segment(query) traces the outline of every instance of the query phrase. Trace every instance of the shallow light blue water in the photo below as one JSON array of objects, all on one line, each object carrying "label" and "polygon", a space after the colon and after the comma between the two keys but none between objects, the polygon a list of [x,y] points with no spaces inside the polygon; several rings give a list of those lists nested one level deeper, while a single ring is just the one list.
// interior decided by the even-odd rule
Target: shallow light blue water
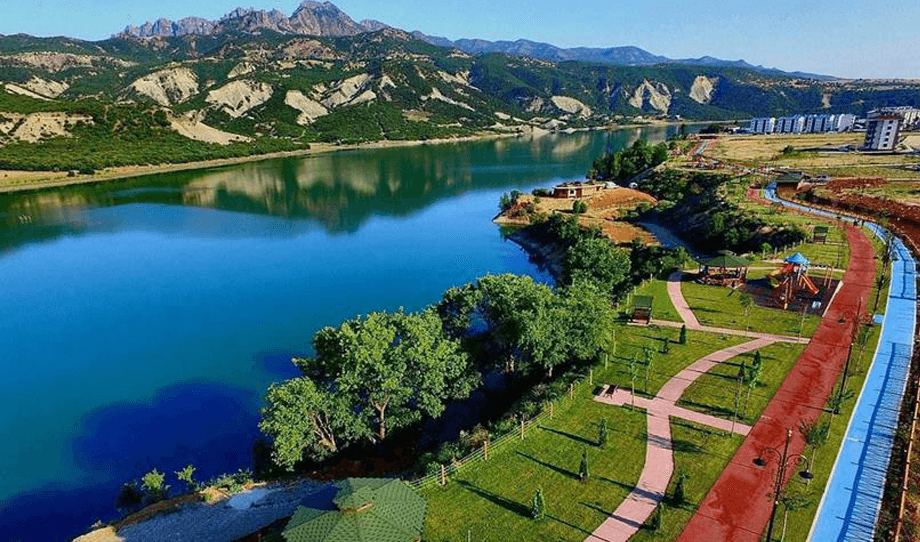
[{"label": "shallow light blue water", "polygon": [[[0,447],[0,540],[67,540],[99,518],[111,518],[118,485],[155,467],[168,473],[193,462],[202,478],[249,466],[261,395],[269,383],[294,374],[289,358],[309,352],[309,341],[317,329],[372,310],[418,309],[437,300],[445,289],[488,273],[524,273],[549,281],[491,222],[501,192],[582,178],[592,159],[606,147],[620,148],[641,135],[628,131],[362,151],[260,162],[227,168],[153,176],[134,180],[0,197],[0,360],[5,368],[0,383],[0,431],[7,446]],[[664,129],[642,135],[662,140]]]}]

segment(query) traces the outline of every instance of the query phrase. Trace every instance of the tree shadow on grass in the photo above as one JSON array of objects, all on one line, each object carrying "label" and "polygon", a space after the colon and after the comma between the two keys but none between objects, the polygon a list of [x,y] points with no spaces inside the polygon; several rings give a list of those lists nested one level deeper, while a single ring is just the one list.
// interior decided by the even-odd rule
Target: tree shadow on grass
[{"label": "tree shadow on grass", "polygon": [[538,459],[522,452],[517,451],[514,453],[535,463],[574,480],[578,480],[579,476],[574,472],[552,464]]},{"label": "tree shadow on grass", "polygon": [[465,480],[461,480],[457,483],[465,489],[511,512],[526,518],[531,518],[531,511],[527,506],[484,489],[478,487]]},{"label": "tree shadow on grass", "polygon": [[713,416],[730,419],[734,415],[734,411],[722,407],[718,407],[685,399],[681,399],[679,405],[686,408],[704,413]]},{"label": "tree shadow on grass", "polygon": [[605,482],[619,487],[628,491],[627,495],[634,492],[643,498],[654,500],[658,500],[660,498],[657,494],[639,488],[634,485],[621,482],[602,476],[597,476],[598,479]]},{"label": "tree shadow on grass", "polygon": [[573,434],[541,425],[539,425],[538,428],[570,439],[582,444],[592,446],[597,446],[597,441]]},{"label": "tree shadow on grass", "polygon": [[557,522],[568,527],[577,531],[585,535],[591,535],[592,532],[579,527],[550,514],[546,514],[546,518]]},{"label": "tree shadow on grass", "polygon": [[672,439],[672,448],[674,452],[693,453],[695,454],[706,453],[705,449],[697,444],[687,440],[679,439]]}]

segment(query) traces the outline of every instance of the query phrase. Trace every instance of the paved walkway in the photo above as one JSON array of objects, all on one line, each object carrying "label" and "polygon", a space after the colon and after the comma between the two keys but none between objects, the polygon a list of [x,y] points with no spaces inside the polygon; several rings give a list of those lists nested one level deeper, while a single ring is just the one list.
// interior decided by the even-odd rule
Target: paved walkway
[{"label": "paved walkway", "polygon": [[702,326],[692,311],[689,305],[686,301],[681,290],[681,283],[682,273],[679,271],[675,271],[668,277],[667,290],[670,298],[678,314],[689,329],[700,330]]},{"label": "paved walkway", "polygon": [[[753,461],[767,447],[777,448],[783,446],[787,429],[796,427],[801,420],[812,422],[820,415],[842,369],[860,302],[864,308],[873,282],[875,267],[873,246],[859,229],[849,226],[846,231],[851,250],[851,258],[840,292],[833,300],[815,335],[745,440],[705,498],[679,538],[677,542],[757,542],[768,522],[772,503],[769,497],[774,481],[776,465],[774,461],[765,467],[757,467]],[[804,450],[804,442],[798,431],[794,431],[789,454],[798,454]],[[789,469],[789,478],[797,469]]]},{"label": "paved walkway", "polygon": [[642,526],[664,497],[674,469],[670,418],[675,417],[744,435],[750,433],[751,427],[676,406],[677,402],[686,390],[695,380],[718,364],[741,354],[762,348],[777,341],[769,338],[758,338],[752,341],[715,352],[698,360],[670,379],[653,399],[634,397],[628,390],[618,389],[610,391],[607,387],[596,397],[596,401],[618,406],[632,404],[647,411],[647,449],[644,467],[636,486],[614,513],[587,538],[585,542],[625,542]]}]

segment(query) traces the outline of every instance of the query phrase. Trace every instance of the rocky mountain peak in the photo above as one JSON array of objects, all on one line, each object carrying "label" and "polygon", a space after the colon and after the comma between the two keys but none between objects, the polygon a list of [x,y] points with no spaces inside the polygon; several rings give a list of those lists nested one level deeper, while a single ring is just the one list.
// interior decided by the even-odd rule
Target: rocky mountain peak
[{"label": "rocky mountain peak", "polygon": [[190,34],[203,35],[217,34],[226,31],[255,32],[264,29],[272,30],[277,32],[323,36],[348,36],[368,32],[367,28],[357,23],[331,2],[317,2],[309,0],[302,2],[290,18],[277,9],[269,11],[238,7],[215,22],[196,17],[189,17],[176,22],[166,19],[161,19],[138,26],[129,26],[119,35],[123,37],[144,38],[185,36]]}]

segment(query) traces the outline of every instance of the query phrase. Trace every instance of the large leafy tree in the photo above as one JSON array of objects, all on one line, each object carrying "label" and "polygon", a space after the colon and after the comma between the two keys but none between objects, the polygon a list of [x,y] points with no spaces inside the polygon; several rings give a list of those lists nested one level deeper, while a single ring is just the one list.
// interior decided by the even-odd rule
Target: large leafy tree
[{"label": "large leafy tree", "polygon": [[[547,311],[551,310],[554,294],[551,288],[546,285],[534,282],[531,277],[508,274],[487,276],[480,278],[476,285],[482,297],[477,308],[498,354],[504,362],[505,369],[509,372],[519,371],[525,373],[530,370],[529,363],[534,359],[534,348],[544,348],[535,344],[533,334],[539,334],[555,340],[555,331],[550,328],[547,319]],[[547,351],[545,355],[549,357],[557,356],[554,352]]]},{"label": "large leafy tree", "polygon": [[259,429],[273,439],[273,458],[277,464],[289,469],[302,459],[306,451],[314,459],[321,459],[338,451],[341,442],[356,438],[367,433],[366,427],[360,423],[346,397],[316,385],[311,379],[302,377],[271,386],[268,391]]},{"label": "large leafy tree", "polygon": [[441,321],[432,310],[420,314],[396,313],[372,313],[365,317],[347,321],[337,328],[325,327],[314,336],[315,358],[297,360],[306,375],[334,383],[337,393],[349,399],[377,442],[385,440],[388,430],[406,426],[420,419],[423,415],[438,416],[444,411],[446,401],[466,397],[478,382],[478,374],[471,368],[469,358],[460,348],[458,342],[444,335]]},{"label": "large leafy tree", "polygon": [[593,282],[609,294],[622,284],[628,276],[630,271],[630,261],[629,254],[625,251],[617,248],[608,240],[604,238],[583,238],[568,249],[566,256],[566,282],[570,284],[578,281]]}]

